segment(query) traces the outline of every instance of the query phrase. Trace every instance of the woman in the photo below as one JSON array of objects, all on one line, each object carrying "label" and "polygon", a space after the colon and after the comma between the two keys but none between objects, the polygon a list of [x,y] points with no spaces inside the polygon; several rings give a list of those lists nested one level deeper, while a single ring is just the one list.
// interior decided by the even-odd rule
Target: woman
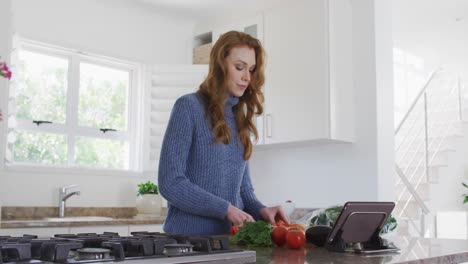
[{"label": "woman", "polygon": [[164,232],[175,234],[194,234],[199,235],[228,234],[232,225],[241,226],[245,221],[250,222],[260,219],[273,223],[277,220],[288,221],[281,207],[265,207],[255,196],[250,177],[248,161],[252,153],[251,132],[258,138],[257,130],[253,121],[254,114],[261,114],[263,98],[261,88],[264,83],[264,51],[258,40],[244,33],[232,31],[222,35],[213,47],[210,56],[209,73],[197,92],[183,96],[177,100],[174,106],[164,139],[161,152],[158,181],[160,192],[168,202],[168,213],[164,226]]}]

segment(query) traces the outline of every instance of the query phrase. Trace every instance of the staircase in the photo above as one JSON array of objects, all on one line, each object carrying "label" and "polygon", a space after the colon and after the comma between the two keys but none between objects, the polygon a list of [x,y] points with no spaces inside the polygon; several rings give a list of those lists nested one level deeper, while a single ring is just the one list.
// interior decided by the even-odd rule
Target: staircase
[{"label": "staircase", "polygon": [[[397,128],[395,134],[395,168],[398,178],[396,185],[396,205],[393,215],[397,218],[398,224],[397,234],[402,235],[429,237],[435,237],[435,215],[440,204],[434,194],[439,192],[442,187],[440,183],[448,179],[441,179],[441,172],[449,167],[455,161],[454,156],[459,155],[463,149],[464,125],[463,118],[465,92],[460,80],[454,76],[442,70],[437,70],[430,75]],[[463,176],[463,169],[456,174]],[[460,199],[460,205],[462,202],[462,197],[455,197]],[[459,162],[455,166],[461,167]],[[443,175],[448,178],[452,175]]]}]

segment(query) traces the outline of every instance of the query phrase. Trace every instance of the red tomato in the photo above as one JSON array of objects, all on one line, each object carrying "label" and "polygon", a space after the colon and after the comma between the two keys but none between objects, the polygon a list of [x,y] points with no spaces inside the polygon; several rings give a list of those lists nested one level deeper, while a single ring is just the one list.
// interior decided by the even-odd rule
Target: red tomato
[{"label": "red tomato", "polygon": [[299,224],[289,224],[288,229],[297,229],[301,230],[305,232],[305,227],[303,225]]},{"label": "red tomato", "polygon": [[305,238],[305,234],[303,231],[296,229],[289,229],[286,235],[286,240],[287,244],[290,249],[298,249],[302,247],[305,243],[306,239]]},{"label": "red tomato", "polygon": [[286,234],[288,233],[288,229],[286,227],[282,226],[278,226],[274,228],[271,234],[271,238],[274,243],[278,246],[281,246],[285,244],[286,242]]},{"label": "red tomato", "polygon": [[287,224],[282,220],[278,220],[275,224],[272,225],[275,226],[281,226],[286,227],[289,225]]},{"label": "red tomato", "polygon": [[234,235],[238,232],[239,228],[239,227],[234,225],[232,226],[230,231],[231,235]]}]

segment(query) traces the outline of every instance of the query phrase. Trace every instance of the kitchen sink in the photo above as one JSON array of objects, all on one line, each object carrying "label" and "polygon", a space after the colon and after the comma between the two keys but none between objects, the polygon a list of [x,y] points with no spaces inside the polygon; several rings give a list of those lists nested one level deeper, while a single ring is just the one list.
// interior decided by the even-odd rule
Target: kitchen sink
[{"label": "kitchen sink", "polygon": [[67,217],[61,218],[57,217],[51,218],[44,218],[44,220],[52,222],[78,222],[97,221],[110,221],[114,219],[109,217],[93,216],[81,216],[79,217]]}]

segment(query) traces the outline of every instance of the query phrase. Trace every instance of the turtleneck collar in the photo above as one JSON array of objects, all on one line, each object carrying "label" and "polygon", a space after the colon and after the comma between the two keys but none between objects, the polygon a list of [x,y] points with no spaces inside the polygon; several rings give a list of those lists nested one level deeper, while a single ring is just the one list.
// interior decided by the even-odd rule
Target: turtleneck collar
[{"label": "turtleneck collar", "polygon": [[232,108],[239,103],[239,97],[237,97],[229,95],[224,108],[224,113],[226,117],[234,117],[233,109]]}]

